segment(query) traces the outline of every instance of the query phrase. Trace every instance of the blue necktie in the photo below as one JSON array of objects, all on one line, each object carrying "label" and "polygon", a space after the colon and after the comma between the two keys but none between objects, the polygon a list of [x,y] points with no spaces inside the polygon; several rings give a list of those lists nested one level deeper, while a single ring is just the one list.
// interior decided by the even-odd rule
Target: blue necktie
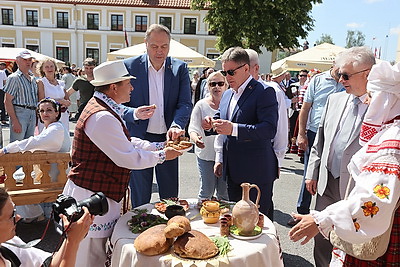
[{"label": "blue necktie", "polygon": [[333,147],[334,151],[332,158],[331,170],[330,171],[334,178],[338,178],[340,175],[340,171],[342,156],[344,151],[348,144],[348,142],[353,133],[355,129],[355,124],[357,119],[358,113],[358,108],[360,101],[359,97],[355,97],[352,101],[351,105],[353,105],[349,109],[342,125],[342,126],[336,134],[339,137],[337,137]]}]

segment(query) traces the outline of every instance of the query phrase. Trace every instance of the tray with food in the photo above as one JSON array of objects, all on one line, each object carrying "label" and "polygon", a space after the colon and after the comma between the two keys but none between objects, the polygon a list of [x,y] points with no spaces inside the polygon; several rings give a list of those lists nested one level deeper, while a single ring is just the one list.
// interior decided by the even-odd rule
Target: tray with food
[{"label": "tray with food", "polygon": [[136,234],[141,233],[150,228],[157,225],[162,224],[164,224],[168,221],[162,217],[158,215],[148,213],[148,209],[133,209],[132,212],[136,213],[132,217],[127,223],[129,228],[132,233]]},{"label": "tray with food", "polygon": [[167,141],[166,146],[167,147],[171,147],[177,150],[183,151],[185,152],[191,150],[193,146],[194,145],[190,142],[188,137],[181,136],[176,139],[177,140],[171,141]]},{"label": "tray with food", "polygon": [[189,210],[189,204],[186,200],[177,198],[170,198],[166,199],[163,199],[159,202],[155,203],[154,206],[157,211],[161,213],[165,213],[167,206],[174,205],[179,205],[183,206],[184,210],[187,211]]},{"label": "tray with food", "polygon": [[175,216],[169,220],[166,224],[157,225],[146,230],[137,237],[134,242],[134,246],[137,252],[149,256],[159,255],[169,251],[172,253],[168,254],[177,258],[195,260],[207,260],[217,256],[225,256],[232,250],[228,238],[224,237],[210,237],[199,231],[192,229],[190,222],[185,216]]}]

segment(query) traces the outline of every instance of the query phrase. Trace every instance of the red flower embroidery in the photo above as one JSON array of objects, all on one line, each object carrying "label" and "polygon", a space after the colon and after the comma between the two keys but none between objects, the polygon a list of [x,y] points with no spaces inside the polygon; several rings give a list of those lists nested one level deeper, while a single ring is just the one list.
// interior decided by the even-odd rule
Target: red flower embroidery
[{"label": "red flower embroidery", "polygon": [[375,195],[381,199],[387,198],[388,200],[389,198],[390,190],[387,186],[383,186],[383,184],[379,184],[381,185],[376,185],[373,190]]},{"label": "red flower embroidery", "polygon": [[376,205],[376,202],[368,201],[369,202],[365,202],[363,206],[360,207],[363,209],[364,216],[371,216],[371,218],[378,213],[379,209]]}]

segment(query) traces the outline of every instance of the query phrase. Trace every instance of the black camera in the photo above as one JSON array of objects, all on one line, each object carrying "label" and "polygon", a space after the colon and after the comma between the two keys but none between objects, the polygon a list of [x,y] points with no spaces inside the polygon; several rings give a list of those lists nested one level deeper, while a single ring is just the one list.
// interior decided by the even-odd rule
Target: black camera
[{"label": "black camera", "polygon": [[56,202],[52,206],[54,213],[54,218],[57,218],[61,214],[65,215],[69,221],[74,222],[78,220],[84,213],[82,207],[86,207],[92,215],[105,215],[108,211],[108,204],[107,200],[105,196],[102,192],[98,192],[94,194],[89,198],[85,199],[78,202],[73,198],[71,196],[67,196],[62,194],[58,195]]}]

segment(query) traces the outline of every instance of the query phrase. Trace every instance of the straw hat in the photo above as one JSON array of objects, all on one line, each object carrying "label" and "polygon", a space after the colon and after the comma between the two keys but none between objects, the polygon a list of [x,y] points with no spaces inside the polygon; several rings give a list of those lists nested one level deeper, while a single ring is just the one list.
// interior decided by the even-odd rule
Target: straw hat
[{"label": "straw hat", "polygon": [[106,85],[119,82],[124,80],[131,79],[136,79],[136,77],[129,75],[129,74],[124,64],[123,60],[119,60],[117,61],[111,61],[105,62],[94,68],[93,72],[94,78],[95,79],[91,81],[91,84],[95,86],[99,86]]},{"label": "straw hat", "polygon": [[272,70],[272,76],[271,78],[273,79],[278,77],[286,73],[288,71],[284,68],[282,67],[284,66],[281,66],[276,69]]}]

